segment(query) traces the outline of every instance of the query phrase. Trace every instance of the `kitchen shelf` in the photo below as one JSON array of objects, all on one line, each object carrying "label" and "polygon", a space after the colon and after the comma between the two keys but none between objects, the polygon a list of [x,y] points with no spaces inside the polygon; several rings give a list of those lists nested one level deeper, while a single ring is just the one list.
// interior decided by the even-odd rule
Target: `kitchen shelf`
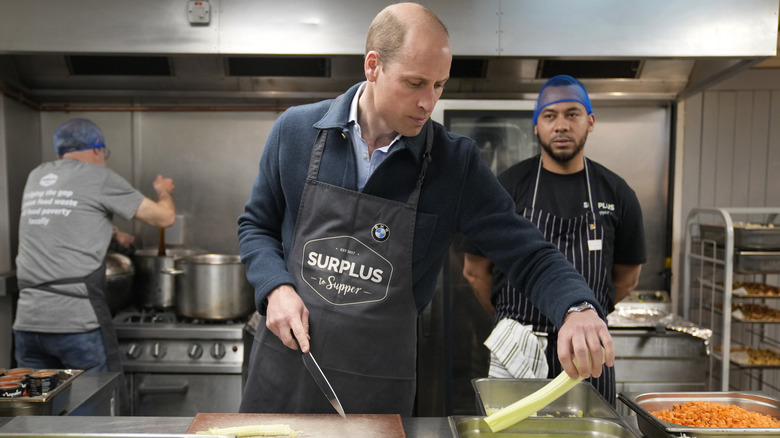
[{"label": "kitchen shelf", "polygon": [[[732,369],[761,373],[765,370],[780,369],[780,365],[751,365],[745,362],[744,354],[736,352],[732,355],[732,343],[753,347],[764,342],[766,331],[762,326],[780,323],[780,319],[754,319],[736,318],[732,312],[723,309],[733,309],[735,304],[760,303],[773,310],[780,295],[765,295],[761,294],[739,295],[733,293],[744,284],[768,284],[765,276],[780,273],[780,227],[770,226],[780,212],[780,208],[695,208],[690,213],[686,222],[685,249],[683,272],[683,317],[712,330],[714,343],[720,351],[713,351],[710,372],[711,387],[718,377],[721,391],[730,391],[730,373]],[[763,277],[763,281],[742,281],[741,277]],[[741,324],[732,332],[734,322]],[[735,275],[740,276],[740,281],[735,284]],[[780,340],[774,339],[770,343],[778,344]],[[764,375],[760,373],[758,381],[762,381]],[[739,390],[746,390],[751,388],[735,388]]]},{"label": "kitchen shelf", "polygon": [[[767,294],[752,294],[742,287],[742,286],[735,288],[732,284],[732,297],[735,299],[759,299],[763,300],[766,299],[770,300],[775,299],[780,299],[780,294],[773,295]],[[699,285],[710,288],[717,291],[722,292],[724,291],[724,287],[722,283],[711,283],[707,278],[698,278],[697,280]],[[740,289],[746,290],[746,294],[738,293]],[[769,286],[773,288],[778,288],[775,286]],[[768,286],[767,284],[762,286]]]},{"label": "kitchen shelf", "polygon": [[[735,316],[734,316],[732,311],[731,318],[732,322],[736,322],[746,324],[780,324],[780,319],[747,319]],[[701,310],[720,316],[722,316],[723,312],[722,308],[718,307],[702,306]]]}]

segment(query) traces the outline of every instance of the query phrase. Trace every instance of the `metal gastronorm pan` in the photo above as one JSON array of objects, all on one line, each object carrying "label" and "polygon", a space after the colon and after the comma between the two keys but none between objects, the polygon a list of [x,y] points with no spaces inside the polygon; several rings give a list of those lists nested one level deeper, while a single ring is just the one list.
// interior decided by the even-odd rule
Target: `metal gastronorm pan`
[{"label": "metal gastronorm pan", "polygon": [[50,415],[59,415],[65,410],[69,401],[72,381],[83,373],[83,370],[64,369],[58,371],[60,382],[54,390],[43,394],[39,396],[29,396],[9,398],[0,398],[0,416]]},{"label": "metal gastronorm pan", "polygon": [[637,434],[630,428],[619,420],[596,418],[528,418],[498,433],[493,433],[482,416],[473,417],[463,416],[450,416],[448,420],[454,436],[461,438],[487,438],[497,436],[505,438],[513,437],[532,438],[545,437],[566,438],[570,437],[575,438],[595,437],[606,438],[638,438]]},{"label": "metal gastronorm pan", "polygon": [[[780,227],[747,228],[734,226],[734,247],[744,249],[769,250],[776,249],[780,249]],[[700,231],[702,240],[712,240],[721,246],[725,245],[725,238],[726,234],[724,226],[700,224]]]},{"label": "metal gastronorm pan", "polygon": [[[476,394],[478,412],[482,415],[488,415],[521,399],[540,389],[550,382],[550,379],[516,379],[494,378],[476,378],[471,381]],[[619,418],[619,414],[595,389],[589,382],[580,382],[569,391],[538,412],[537,416],[568,417],[576,417]]]},{"label": "metal gastronorm pan", "polygon": [[678,436],[709,438],[731,437],[754,438],[776,437],[780,436],[780,428],[700,428],[678,425],[660,420],[653,416],[650,412],[673,408],[674,405],[692,401],[705,401],[736,405],[744,409],[775,417],[780,419],[780,400],[759,392],[655,392],[651,393],[620,393],[618,398],[637,414],[637,422],[640,430],[649,438],[664,438]]}]

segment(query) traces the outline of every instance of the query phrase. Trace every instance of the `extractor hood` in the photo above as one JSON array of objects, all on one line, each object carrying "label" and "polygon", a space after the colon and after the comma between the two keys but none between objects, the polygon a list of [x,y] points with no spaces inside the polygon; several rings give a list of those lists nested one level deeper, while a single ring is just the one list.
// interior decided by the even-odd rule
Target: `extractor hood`
[{"label": "extractor hood", "polygon": [[[207,19],[193,20],[190,1],[141,0],[130,2],[106,2],[102,0],[72,0],[68,2],[28,0],[5,3],[0,19],[0,92],[45,110],[66,108],[70,105],[159,105],[282,106],[333,97],[363,78],[362,53],[368,23],[387,1],[247,0],[203,0],[209,11]],[[432,0],[420,2],[438,14],[448,27],[455,57],[443,99],[532,99],[546,78],[563,72],[580,78],[597,99],[678,100],[777,55],[779,0],[685,0],[659,0],[652,2],[513,0]]]}]

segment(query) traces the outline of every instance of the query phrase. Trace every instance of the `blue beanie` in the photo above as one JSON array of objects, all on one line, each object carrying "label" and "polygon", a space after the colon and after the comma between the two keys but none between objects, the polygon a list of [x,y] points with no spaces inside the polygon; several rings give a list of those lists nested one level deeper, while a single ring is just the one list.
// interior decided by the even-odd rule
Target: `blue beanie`
[{"label": "blue beanie", "polygon": [[83,118],[75,118],[62,123],[55,131],[53,136],[54,150],[58,156],[62,156],[70,152],[89,149],[106,147],[103,134],[99,126],[90,120]]},{"label": "blue beanie", "polygon": [[578,102],[584,106],[588,115],[593,114],[593,110],[591,104],[587,91],[584,85],[576,79],[567,75],[559,75],[551,78],[543,85],[539,93],[535,106],[533,116],[533,124],[537,125],[538,116],[545,107],[556,103],[569,101],[574,102]]}]

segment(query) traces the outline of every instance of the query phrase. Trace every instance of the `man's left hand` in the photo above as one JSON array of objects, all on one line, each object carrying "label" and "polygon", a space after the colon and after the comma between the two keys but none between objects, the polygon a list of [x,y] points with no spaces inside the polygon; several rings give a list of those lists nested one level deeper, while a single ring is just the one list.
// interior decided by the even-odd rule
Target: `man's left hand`
[{"label": "man's left hand", "polygon": [[[558,338],[558,355],[562,366],[569,376],[573,378],[580,376],[584,378],[601,376],[602,370],[602,365],[613,366],[615,355],[613,342],[606,324],[599,316],[595,310],[586,310],[579,312],[571,312],[565,317],[563,325],[559,331]],[[574,363],[575,357],[580,369]]]}]

